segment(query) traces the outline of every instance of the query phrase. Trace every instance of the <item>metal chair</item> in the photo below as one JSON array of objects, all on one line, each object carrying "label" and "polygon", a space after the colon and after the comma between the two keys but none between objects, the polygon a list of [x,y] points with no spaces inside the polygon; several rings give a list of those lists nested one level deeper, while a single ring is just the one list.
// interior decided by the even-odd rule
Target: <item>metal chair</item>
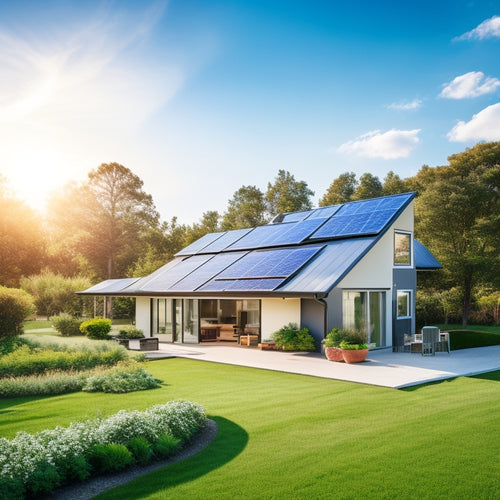
[{"label": "metal chair", "polygon": [[439,340],[436,342],[435,347],[436,352],[443,352],[447,351],[449,355],[450,353],[450,344],[449,333],[447,332],[439,332]]},{"label": "metal chair", "polygon": [[435,355],[436,349],[436,344],[439,343],[439,329],[440,328],[436,327],[427,326],[422,328],[422,355]]}]

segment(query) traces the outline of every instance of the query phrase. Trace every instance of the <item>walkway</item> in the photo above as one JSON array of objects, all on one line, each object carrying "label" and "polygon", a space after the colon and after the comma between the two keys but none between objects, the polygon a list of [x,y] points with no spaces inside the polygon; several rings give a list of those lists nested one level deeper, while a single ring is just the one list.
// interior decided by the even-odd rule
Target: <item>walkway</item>
[{"label": "walkway", "polygon": [[447,353],[438,353],[434,356],[424,356],[420,354],[394,353],[389,349],[371,351],[366,361],[358,364],[348,364],[328,361],[324,356],[318,353],[292,353],[273,351],[261,351],[255,348],[233,346],[172,344],[160,343],[159,351],[152,351],[147,354],[148,359],[158,359],[172,357],[186,358],[300,374],[395,388],[399,388],[462,376],[473,375],[491,371],[500,370],[500,345],[496,346],[454,351]]}]

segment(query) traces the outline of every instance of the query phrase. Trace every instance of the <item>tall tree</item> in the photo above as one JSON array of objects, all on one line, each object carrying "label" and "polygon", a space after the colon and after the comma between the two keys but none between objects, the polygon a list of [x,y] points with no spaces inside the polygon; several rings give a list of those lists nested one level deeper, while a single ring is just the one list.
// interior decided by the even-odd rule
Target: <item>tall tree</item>
[{"label": "tall tree", "polygon": [[311,197],[315,194],[309,189],[306,181],[296,181],[293,175],[284,170],[279,170],[276,178],[273,184],[269,183],[265,195],[265,199],[267,206],[267,212],[271,218],[280,213],[312,209]]},{"label": "tall tree", "polygon": [[266,224],[265,213],[266,207],[262,191],[255,186],[243,186],[234,193],[232,198],[228,203],[228,207],[222,219],[222,230],[230,230],[253,227]]},{"label": "tall tree", "polygon": [[208,211],[203,213],[202,217],[199,223],[194,223],[189,227],[187,228],[186,235],[185,244],[188,245],[193,242],[200,238],[206,234],[220,231],[220,214],[216,211]]},{"label": "tall tree", "polygon": [[386,175],[384,179],[383,188],[382,192],[384,196],[398,194],[403,193],[408,191],[407,183],[401,179],[399,175],[395,174],[393,171],[389,171],[387,175]]},{"label": "tall tree", "polygon": [[480,144],[464,152],[450,156],[448,166],[437,169],[434,173],[432,182],[428,184],[416,203],[416,234],[435,254],[442,263],[446,273],[448,287],[458,286],[462,294],[462,323],[466,327],[474,288],[480,282],[494,283],[498,278],[500,267],[500,258],[498,250],[500,243],[500,142]]},{"label": "tall tree", "polygon": [[352,198],[356,200],[374,198],[379,197],[383,195],[383,191],[382,184],[377,176],[375,176],[369,173],[364,173],[360,178],[359,183]]},{"label": "tall tree", "polygon": [[44,265],[46,245],[42,227],[42,222],[33,210],[18,199],[9,191],[7,179],[0,174],[0,285],[12,287],[17,287],[21,277],[39,272]]},{"label": "tall tree", "polygon": [[69,188],[72,196],[68,198],[68,192],[55,196],[49,205],[50,219],[60,232],[70,238],[69,246],[89,263],[100,278],[112,278],[125,275],[126,271],[146,247],[148,231],[158,226],[159,215],[156,210],[151,196],[143,191],[143,181],[129,169],[117,163],[101,165],[89,173],[87,182],[78,187],[74,186]]},{"label": "tall tree", "polygon": [[324,196],[320,199],[319,206],[326,206],[342,204],[351,201],[355,192],[357,184],[356,175],[354,172],[346,172],[342,174],[332,182]]}]

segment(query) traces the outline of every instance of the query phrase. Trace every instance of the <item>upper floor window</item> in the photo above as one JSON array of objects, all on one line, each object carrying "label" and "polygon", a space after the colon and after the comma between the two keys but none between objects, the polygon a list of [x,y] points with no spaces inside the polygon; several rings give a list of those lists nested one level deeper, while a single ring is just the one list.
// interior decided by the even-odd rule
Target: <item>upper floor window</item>
[{"label": "upper floor window", "polygon": [[402,232],[394,232],[394,265],[399,266],[411,266],[411,234]]}]

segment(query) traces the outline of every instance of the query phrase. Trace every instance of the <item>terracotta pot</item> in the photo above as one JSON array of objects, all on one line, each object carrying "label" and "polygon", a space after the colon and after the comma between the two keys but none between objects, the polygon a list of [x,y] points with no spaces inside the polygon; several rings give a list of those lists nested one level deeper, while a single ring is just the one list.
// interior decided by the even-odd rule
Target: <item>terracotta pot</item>
[{"label": "terracotta pot", "polygon": [[346,363],[354,363],[363,362],[366,358],[368,354],[369,349],[360,349],[358,350],[342,350],[343,358]]},{"label": "terracotta pot", "polygon": [[333,361],[343,361],[343,358],[342,349],[341,349],[337,347],[325,347],[325,354],[328,360]]}]

